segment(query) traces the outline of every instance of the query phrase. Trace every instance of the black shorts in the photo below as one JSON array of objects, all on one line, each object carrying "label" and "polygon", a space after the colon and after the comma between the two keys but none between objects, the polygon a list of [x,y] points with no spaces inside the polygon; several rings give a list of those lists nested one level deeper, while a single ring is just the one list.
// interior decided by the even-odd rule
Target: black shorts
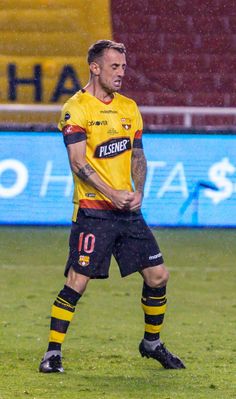
[{"label": "black shorts", "polygon": [[153,234],[145,222],[142,216],[138,219],[133,220],[117,219],[113,220],[109,219],[103,219],[90,217],[80,214],[76,223],[72,223],[69,245],[70,249],[69,255],[65,270],[66,277],[71,266],[76,272],[92,278],[107,278],[109,274],[110,261],[113,253],[119,267],[121,276],[124,277],[130,274],[148,267],[159,265],[163,263],[163,258],[158,245]]}]

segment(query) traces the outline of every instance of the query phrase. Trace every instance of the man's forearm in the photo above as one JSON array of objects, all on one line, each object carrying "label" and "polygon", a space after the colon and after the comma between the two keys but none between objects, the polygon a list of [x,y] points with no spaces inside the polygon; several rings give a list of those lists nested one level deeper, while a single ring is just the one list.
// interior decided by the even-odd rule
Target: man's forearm
[{"label": "man's forearm", "polygon": [[144,153],[142,149],[135,149],[134,151],[133,149],[132,160],[131,171],[132,175],[132,179],[133,179],[136,191],[142,192],[143,194],[146,177],[147,171],[147,164],[146,159]]},{"label": "man's forearm", "polygon": [[85,140],[80,142],[72,145],[68,145],[67,150],[71,168],[72,172],[82,180],[88,183],[90,186],[95,188],[103,194],[112,201],[116,191],[112,187],[105,183],[92,166],[87,162],[86,157],[86,144]]},{"label": "man's forearm", "polygon": [[79,178],[85,181],[87,181],[90,177],[93,174],[97,172],[87,163],[88,164],[86,164],[78,170],[78,172],[76,173]]},{"label": "man's forearm", "polygon": [[84,165],[79,167],[76,172],[74,171],[79,178],[89,183],[93,187],[95,188],[103,194],[110,199],[114,206],[119,209],[123,209],[128,206],[133,197],[131,196],[134,194],[126,190],[116,190],[111,187],[103,181],[93,168],[87,163]]},{"label": "man's forearm", "polygon": [[113,191],[114,191],[110,186],[105,183],[91,166],[87,162],[83,167],[79,168],[78,172],[76,174],[80,179],[87,182],[92,186],[102,193],[106,195],[109,199],[111,199]]}]

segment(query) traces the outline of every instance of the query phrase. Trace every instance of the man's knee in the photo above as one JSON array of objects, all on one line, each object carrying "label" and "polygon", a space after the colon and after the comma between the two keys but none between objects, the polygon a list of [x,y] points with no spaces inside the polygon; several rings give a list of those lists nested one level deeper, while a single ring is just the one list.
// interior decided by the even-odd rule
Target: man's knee
[{"label": "man's knee", "polygon": [[166,285],[168,281],[169,277],[169,273],[165,266],[163,265],[159,265],[150,268],[144,269],[142,273],[145,282],[148,286],[153,288],[162,287]]},{"label": "man's knee", "polygon": [[66,281],[66,285],[68,286],[82,295],[85,290],[88,283],[90,279],[89,277],[85,276],[75,272],[73,268],[72,267],[69,269],[68,276]]}]

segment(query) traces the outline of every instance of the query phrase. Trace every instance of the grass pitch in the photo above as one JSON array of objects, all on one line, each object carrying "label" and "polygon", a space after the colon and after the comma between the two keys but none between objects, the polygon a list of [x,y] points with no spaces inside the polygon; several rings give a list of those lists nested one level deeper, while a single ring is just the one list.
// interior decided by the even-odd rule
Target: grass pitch
[{"label": "grass pitch", "polygon": [[140,304],[141,280],[137,274],[121,280],[114,261],[111,268],[110,279],[103,281],[91,281],[87,290],[79,305],[64,345],[64,374],[45,375],[38,372],[38,365],[47,345],[51,304],[64,283],[63,272],[67,256],[68,228],[26,228],[1,227],[0,232],[0,267],[1,271],[0,288],[1,315],[0,320],[0,399],[26,398],[49,399],[139,399],[144,398],[159,399],[225,399],[236,398],[235,376],[236,372],[235,359],[236,355],[235,336],[236,307],[235,290],[236,230],[176,230],[162,229],[155,232],[171,274],[168,290],[168,307],[161,338],[170,349],[185,360],[187,370],[166,371],[154,360],[141,358],[137,349],[143,334],[143,316]]}]

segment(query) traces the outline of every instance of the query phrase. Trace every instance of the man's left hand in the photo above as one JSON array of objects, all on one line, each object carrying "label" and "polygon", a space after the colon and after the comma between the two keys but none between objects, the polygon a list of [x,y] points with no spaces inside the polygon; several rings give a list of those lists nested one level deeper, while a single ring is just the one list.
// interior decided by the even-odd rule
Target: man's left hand
[{"label": "man's left hand", "polygon": [[133,198],[129,203],[128,208],[129,206],[129,210],[134,211],[136,211],[140,209],[142,204],[143,195],[144,194],[138,191],[136,191],[132,194],[134,194]]}]

